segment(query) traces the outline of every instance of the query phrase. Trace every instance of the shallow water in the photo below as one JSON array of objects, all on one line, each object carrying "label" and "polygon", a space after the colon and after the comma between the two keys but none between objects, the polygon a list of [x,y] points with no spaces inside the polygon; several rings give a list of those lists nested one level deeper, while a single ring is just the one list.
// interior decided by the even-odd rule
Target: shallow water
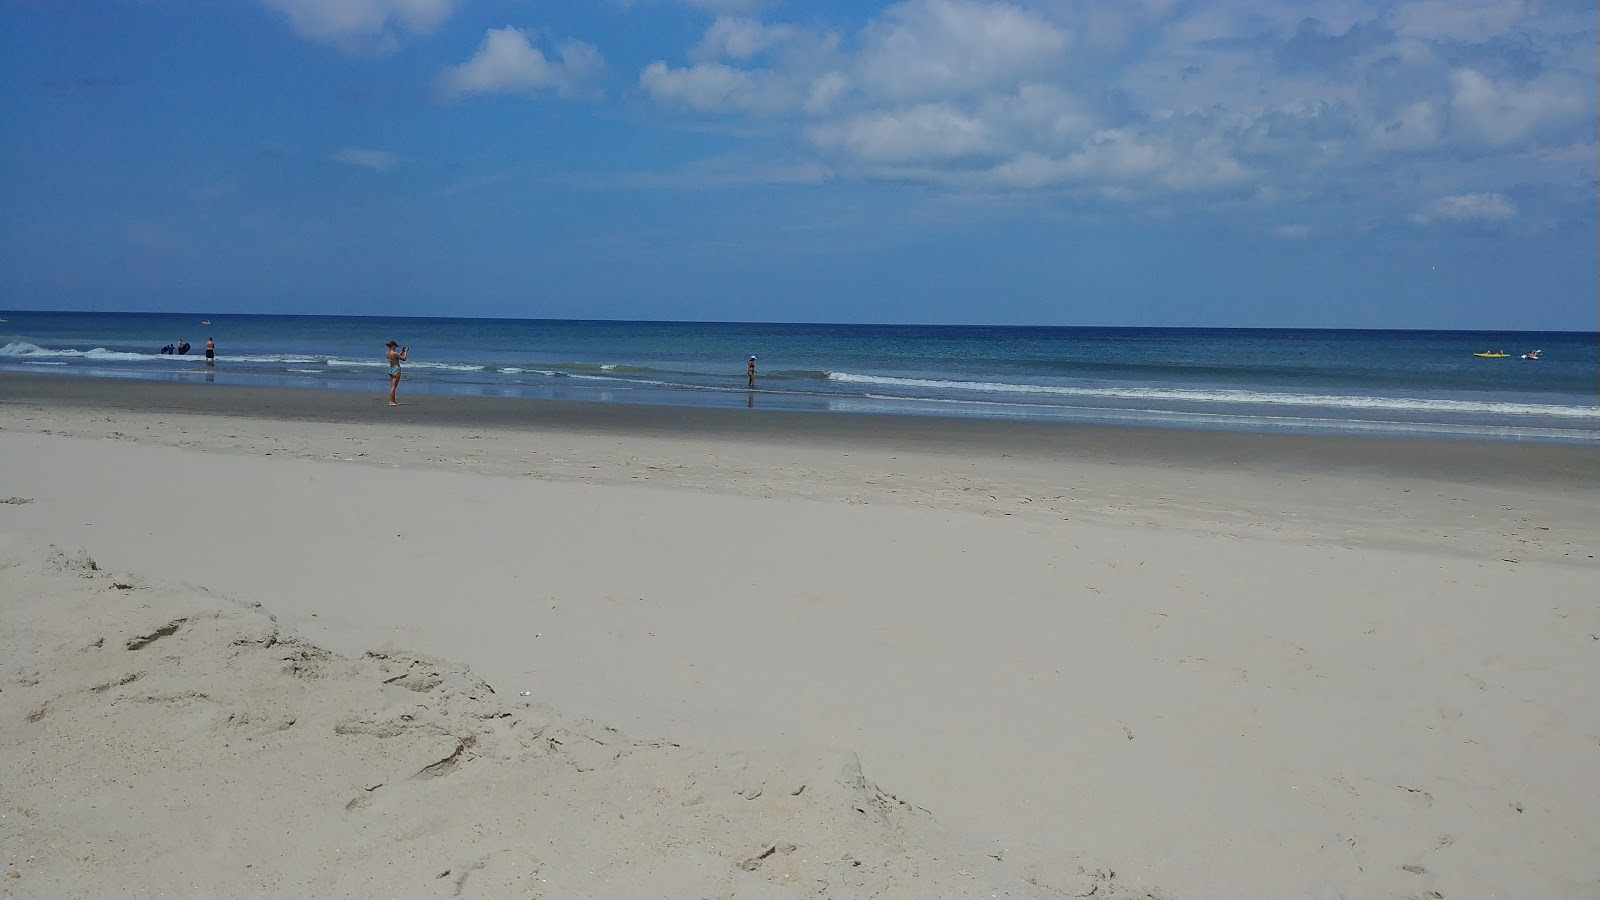
[{"label": "shallow water", "polygon": [[[764,408],[1032,419],[1271,431],[1391,434],[1596,442],[1600,346],[1594,333],[1155,329],[622,322],[537,320],[8,312],[0,330],[0,369],[63,374],[378,391],[385,389],[383,342],[392,338],[412,347],[403,390],[426,393],[718,407],[760,406]],[[208,370],[201,349],[207,335],[218,341],[219,363]],[[195,346],[188,356],[161,355],[160,346],[184,339]],[[757,391],[745,388],[745,359],[758,355]],[[1479,359],[1473,352],[1504,348],[1510,359]],[[1522,352],[1542,349],[1539,361],[1523,360]]]}]

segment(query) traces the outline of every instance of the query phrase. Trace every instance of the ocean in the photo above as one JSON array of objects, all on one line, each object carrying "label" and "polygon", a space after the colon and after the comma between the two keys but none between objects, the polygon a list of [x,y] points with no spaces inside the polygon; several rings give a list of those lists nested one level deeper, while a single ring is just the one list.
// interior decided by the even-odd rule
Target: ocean
[{"label": "ocean", "polygon": [[[374,392],[387,390],[383,343],[391,338],[412,347],[401,393],[689,406],[979,417],[1257,431],[1395,435],[1596,443],[1600,436],[1600,341],[1595,333],[850,325],[30,312],[5,312],[0,327],[0,370],[121,378]],[[194,346],[188,356],[161,355],[159,348],[184,338]],[[217,341],[218,363],[205,367],[202,348],[208,335]],[[745,361],[758,356],[757,388],[747,390]],[[1473,353],[1504,349],[1508,358],[1483,359]],[[1521,358],[1534,348],[1543,351],[1538,361]]]}]

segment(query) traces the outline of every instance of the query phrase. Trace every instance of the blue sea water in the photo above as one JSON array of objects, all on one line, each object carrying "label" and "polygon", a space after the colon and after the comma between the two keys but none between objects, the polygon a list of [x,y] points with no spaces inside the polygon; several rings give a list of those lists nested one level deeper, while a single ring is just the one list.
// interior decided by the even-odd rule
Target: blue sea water
[{"label": "blue sea water", "polygon": [[[412,347],[403,392],[676,405],[981,417],[1313,433],[1377,433],[1595,443],[1600,436],[1600,341],[1594,333],[1266,330],[776,324],[214,315],[145,314],[6,312],[0,326],[0,369],[95,376],[381,392],[386,389],[383,342],[391,338]],[[185,338],[196,348],[187,356],[163,356],[159,348]],[[745,359],[758,355],[757,391],[746,390]],[[208,335],[217,340],[218,362],[208,370],[201,349]],[[1502,348],[1510,358],[1481,360],[1472,354]],[[1544,351],[1537,362],[1520,358],[1531,348]]]}]

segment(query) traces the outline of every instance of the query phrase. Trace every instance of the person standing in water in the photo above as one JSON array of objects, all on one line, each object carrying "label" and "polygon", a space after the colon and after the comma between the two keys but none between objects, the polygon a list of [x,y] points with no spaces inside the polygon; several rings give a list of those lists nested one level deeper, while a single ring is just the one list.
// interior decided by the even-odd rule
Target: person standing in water
[{"label": "person standing in water", "polygon": [[389,406],[399,406],[396,396],[397,387],[401,379],[401,363],[407,359],[409,347],[399,347],[396,341],[390,340],[386,345],[386,359],[389,366]]},{"label": "person standing in water", "polygon": [[755,388],[756,363],[757,357],[753,355],[749,357],[747,365],[747,383],[749,388]]},{"label": "person standing in water", "polygon": [[214,365],[215,355],[215,347],[214,338],[208,336],[205,343],[205,357],[207,365]]}]

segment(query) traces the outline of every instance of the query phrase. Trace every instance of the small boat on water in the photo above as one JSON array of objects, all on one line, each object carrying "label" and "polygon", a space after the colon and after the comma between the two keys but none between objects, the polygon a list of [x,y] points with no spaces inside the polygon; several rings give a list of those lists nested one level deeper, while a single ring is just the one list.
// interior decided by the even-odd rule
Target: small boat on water
[{"label": "small boat on water", "polygon": [[1480,358],[1507,358],[1511,355],[1502,351],[1497,351],[1493,352],[1485,351],[1473,353],[1473,356]]},{"label": "small boat on water", "polygon": [[1536,361],[1541,358],[1542,350],[1536,349],[1523,354],[1520,359],[1527,360]]},{"label": "small boat on water", "polygon": [[199,324],[206,325],[210,325],[212,324],[211,320],[202,320]]}]

